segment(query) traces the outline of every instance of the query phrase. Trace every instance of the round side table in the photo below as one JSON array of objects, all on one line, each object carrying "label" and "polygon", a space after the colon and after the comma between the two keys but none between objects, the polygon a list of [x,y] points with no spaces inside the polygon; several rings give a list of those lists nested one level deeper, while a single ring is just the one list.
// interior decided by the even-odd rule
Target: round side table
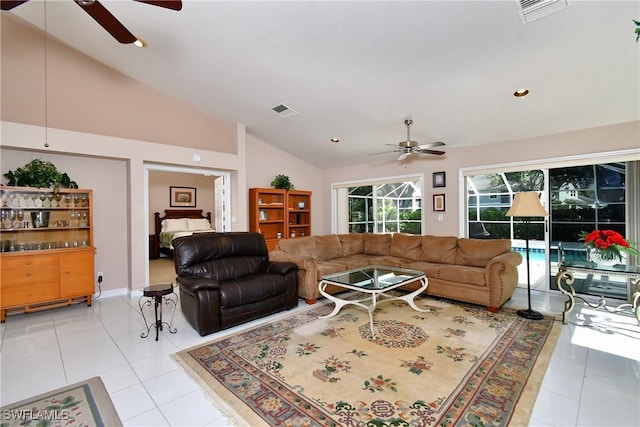
[{"label": "round side table", "polygon": [[[175,327],[172,331],[171,327],[177,304],[177,296],[173,290],[173,284],[159,284],[157,285],[153,285],[143,288],[143,297],[140,298],[138,302],[147,330],[146,332],[141,333],[141,338],[145,338],[149,336],[150,330],[154,326],[156,330],[156,336],[155,340],[158,341],[159,335],[159,331],[163,330],[163,325],[166,325],[170,333],[173,334],[178,331]],[[163,322],[162,317],[162,306],[163,298],[166,304],[173,303],[174,307],[170,323]],[[151,306],[152,301],[154,302],[155,322],[150,324],[147,320],[143,310],[144,306]],[[146,301],[142,302],[144,297],[147,297]]]}]

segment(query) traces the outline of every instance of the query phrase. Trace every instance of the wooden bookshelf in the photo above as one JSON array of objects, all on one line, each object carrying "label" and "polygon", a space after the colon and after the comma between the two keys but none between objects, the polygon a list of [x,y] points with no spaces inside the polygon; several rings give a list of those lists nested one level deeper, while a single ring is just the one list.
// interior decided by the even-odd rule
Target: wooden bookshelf
[{"label": "wooden bookshelf", "polygon": [[251,188],[249,192],[249,211],[250,231],[263,234],[269,250],[273,250],[281,238],[297,238],[311,235],[311,198],[312,192],[301,190],[285,190],[269,188]]}]

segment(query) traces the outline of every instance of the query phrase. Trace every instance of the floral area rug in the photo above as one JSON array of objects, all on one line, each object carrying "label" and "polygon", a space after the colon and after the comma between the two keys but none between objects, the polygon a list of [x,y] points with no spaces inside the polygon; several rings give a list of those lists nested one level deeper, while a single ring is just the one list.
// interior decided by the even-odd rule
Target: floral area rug
[{"label": "floral area rug", "polygon": [[431,312],[417,312],[401,301],[380,303],[374,314],[375,339],[371,335],[367,313],[359,307],[346,306],[333,318],[317,319],[333,310],[333,303],[318,304],[253,329],[231,335],[178,353],[175,357],[205,389],[211,398],[240,425],[303,426],[421,426],[464,425],[485,426],[526,425],[560,329],[550,316],[536,322],[518,317],[514,310],[504,309],[492,314],[482,307],[424,297],[416,299],[416,305]]},{"label": "floral area rug", "polygon": [[94,378],[58,389],[2,407],[0,413],[0,426],[4,427],[13,426],[83,426],[92,427],[99,426],[112,427],[123,426],[117,413],[100,377]]}]

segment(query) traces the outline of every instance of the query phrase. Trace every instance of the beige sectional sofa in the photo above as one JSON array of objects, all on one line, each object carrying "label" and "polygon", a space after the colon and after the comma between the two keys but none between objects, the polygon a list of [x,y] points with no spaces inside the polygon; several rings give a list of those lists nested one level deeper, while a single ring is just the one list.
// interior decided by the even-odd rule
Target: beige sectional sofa
[{"label": "beige sectional sofa", "polygon": [[[425,271],[429,283],[426,294],[487,306],[489,311],[495,311],[512,296],[518,282],[517,266],[522,262],[521,254],[511,250],[511,241],[507,239],[492,240],[459,238],[453,236],[411,235],[398,233],[392,234],[351,233],[347,234],[336,234],[281,240],[268,257],[273,261],[288,261],[296,263],[299,269],[299,295],[309,304],[314,304],[319,296],[318,284],[324,275],[368,265],[381,265]],[[334,293],[344,289],[328,286],[327,292]],[[409,289],[417,289],[418,284],[408,285]]]}]

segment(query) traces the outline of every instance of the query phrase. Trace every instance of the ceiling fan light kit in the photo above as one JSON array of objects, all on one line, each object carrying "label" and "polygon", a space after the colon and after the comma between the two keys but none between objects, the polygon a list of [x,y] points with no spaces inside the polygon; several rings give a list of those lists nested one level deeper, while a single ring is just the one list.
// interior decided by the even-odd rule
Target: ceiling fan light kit
[{"label": "ceiling fan light kit", "polygon": [[[395,152],[400,154],[397,160],[401,161],[416,153],[420,154],[443,155],[445,151],[430,149],[434,147],[444,146],[445,143],[439,141],[420,145],[417,141],[411,140],[410,133],[410,129],[413,123],[413,119],[407,119],[403,122],[407,128],[407,139],[397,144],[398,148],[389,152],[375,153],[369,155],[373,155],[389,153]],[[396,146],[396,144],[387,144],[385,145]]]},{"label": "ceiling fan light kit", "polygon": [[[113,37],[119,42],[123,44],[133,44],[138,47],[146,47],[147,43],[140,38],[134,35],[113,15],[97,0],[72,0],[79,6],[100,25]],[[133,0],[138,2],[178,11],[182,9],[182,0]],[[0,9],[6,11],[10,10],[28,1],[29,0],[0,0]]]},{"label": "ceiling fan light kit", "polygon": [[134,46],[141,48],[147,47],[148,45],[146,41],[139,37],[138,37],[134,43],[133,42]]}]

